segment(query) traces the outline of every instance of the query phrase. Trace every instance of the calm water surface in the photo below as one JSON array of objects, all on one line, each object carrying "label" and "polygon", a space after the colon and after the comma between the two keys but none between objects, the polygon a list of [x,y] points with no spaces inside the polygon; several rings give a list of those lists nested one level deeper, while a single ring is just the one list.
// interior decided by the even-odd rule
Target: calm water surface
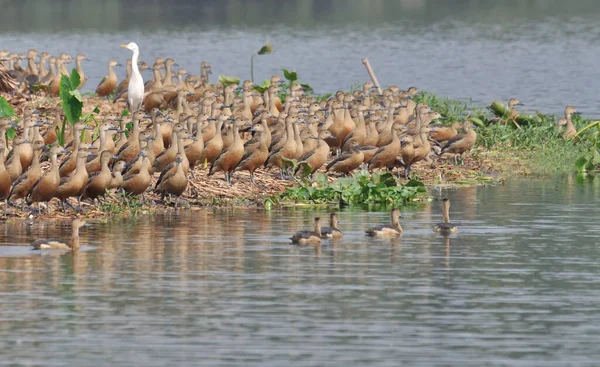
[{"label": "calm water surface", "polygon": [[59,366],[108,365],[164,366],[168,365],[255,366],[282,366],[363,365],[482,366],[592,365],[598,361],[600,336],[600,229],[598,225],[600,184],[576,185],[569,178],[544,181],[517,181],[501,187],[472,188],[433,193],[437,198],[447,195],[452,201],[451,213],[461,232],[447,240],[430,232],[432,224],[441,221],[439,203],[403,208],[405,233],[399,241],[365,239],[362,229],[389,220],[386,211],[347,210],[340,213],[343,241],[324,244],[321,248],[291,246],[288,238],[293,231],[310,226],[313,213],[307,210],[261,211],[205,211],[172,213],[122,222],[96,223],[82,232],[83,250],[77,255],[32,253],[25,244],[40,235],[68,236],[69,228],[56,223],[2,224],[0,238],[0,246],[0,365]]},{"label": "calm water surface", "polygon": [[573,104],[587,116],[600,117],[598,105],[600,71],[596,64],[600,57],[600,9],[596,1],[584,0],[569,2],[554,0],[492,0],[470,1],[446,0],[290,0],[286,1],[254,0],[193,1],[189,0],[159,1],[108,0],[3,1],[0,16],[0,49],[24,52],[30,48],[58,53],[64,51],[72,53],[83,52],[91,59],[84,68],[90,78],[84,90],[93,91],[105,74],[108,60],[114,57],[123,63],[131,52],[119,48],[119,44],[133,40],[140,45],[142,58],[151,64],[156,56],[172,57],[190,72],[198,74],[200,62],[205,59],[212,65],[214,74],[234,75],[244,79],[250,78],[250,54],[257,51],[267,39],[273,42],[274,54],[256,58],[255,77],[258,83],[285,68],[296,68],[302,81],[311,84],[320,94],[348,88],[368,79],[360,58],[368,57],[382,85],[416,86],[440,95],[467,101],[472,98],[476,105],[487,106],[494,99],[506,100],[517,95],[530,112],[562,113],[566,104]]}]

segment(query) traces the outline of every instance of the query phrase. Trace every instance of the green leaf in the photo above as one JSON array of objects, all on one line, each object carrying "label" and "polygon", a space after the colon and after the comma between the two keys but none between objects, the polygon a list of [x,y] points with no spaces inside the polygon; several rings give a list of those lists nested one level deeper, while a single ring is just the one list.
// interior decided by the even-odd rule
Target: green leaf
[{"label": "green leaf", "polygon": [[219,75],[218,79],[220,83],[224,86],[227,86],[232,84],[239,85],[240,81],[241,80],[237,77],[231,76]]},{"label": "green leaf", "polygon": [[11,127],[6,132],[7,137],[9,140],[13,140],[14,139],[16,135],[16,131],[15,129]]},{"label": "green leaf", "polygon": [[92,112],[96,114],[99,114],[100,112],[99,106],[96,106]]},{"label": "green leaf", "polygon": [[300,84],[304,90],[305,93],[309,94],[313,94],[313,88],[308,84],[302,83]]},{"label": "green leaf", "polygon": [[261,48],[257,53],[259,55],[271,54],[273,50],[273,47],[270,41],[266,41],[268,42],[263,46]]},{"label": "green leaf", "polygon": [[129,111],[126,109],[124,109],[121,114],[122,117],[128,117],[129,115]]},{"label": "green leaf", "polygon": [[575,166],[578,172],[580,172],[580,173],[585,171],[585,167],[588,161],[585,157],[581,157],[575,162]]},{"label": "green leaf", "polygon": [[73,90],[69,92],[71,96],[75,98],[77,100],[81,102],[83,102],[82,96],[80,94],[79,90]]},{"label": "green leaf", "polygon": [[80,76],[77,71],[76,68],[73,68],[71,73],[70,80],[71,85],[72,89],[77,89],[78,86],[79,88],[80,82]]},{"label": "green leaf", "polygon": [[284,76],[290,83],[292,83],[296,81],[298,79],[297,74],[295,71],[291,72],[290,71],[286,69],[282,69]]},{"label": "green leaf", "polygon": [[15,115],[15,113],[13,109],[6,99],[4,97],[0,97],[0,117],[11,117]]},{"label": "green leaf", "polygon": [[585,166],[584,169],[589,172],[594,171],[595,167],[594,163],[593,163],[590,159]]}]

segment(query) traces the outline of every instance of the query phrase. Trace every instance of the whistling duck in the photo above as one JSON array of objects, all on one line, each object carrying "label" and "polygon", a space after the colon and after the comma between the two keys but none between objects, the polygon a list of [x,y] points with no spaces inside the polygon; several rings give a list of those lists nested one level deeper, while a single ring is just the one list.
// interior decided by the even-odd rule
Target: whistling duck
[{"label": "whistling duck", "polygon": [[321,235],[323,238],[338,239],[343,237],[343,233],[338,229],[338,217],[337,213],[331,213],[330,216],[330,227],[325,227],[321,228]]},{"label": "whistling duck", "polygon": [[116,66],[121,65],[115,60],[110,60],[108,64],[108,73],[101,81],[96,89],[96,94],[101,97],[105,97],[109,95],[114,92],[118,79],[116,74],[113,69]]},{"label": "whistling duck", "polygon": [[343,153],[337,157],[326,166],[326,172],[335,172],[345,174],[347,174],[355,169],[359,167],[363,164],[364,157],[364,153],[360,150],[357,142],[353,142],[353,144],[349,151]]},{"label": "whistling duck", "polygon": [[224,115],[220,115],[218,119],[216,127],[216,131],[214,137],[207,142],[204,147],[203,153],[199,161],[200,162],[206,162],[212,164],[223,148],[223,142],[221,130],[225,121],[229,119],[229,117]]},{"label": "whistling duck", "polygon": [[76,68],[77,71],[80,77],[80,83],[77,89],[82,89],[85,84],[86,84],[88,80],[88,76],[84,74],[84,73],[81,62],[85,60],[90,60],[83,54],[77,54],[75,58]]},{"label": "whistling duck", "polygon": [[255,132],[255,137],[258,137],[258,145],[250,145],[246,146],[244,154],[235,169],[236,170],[248,170],[250,174],[250,181],[255,184],[254,173],[255,170],[264,164],[269,154],[266,136],[266,132],[269,129],[263,124],[253,126],[251,131]]},{"label": "whistling duck", "polygon": [[38,79],[40,83],[48,74],[47,64],[48,60],[51,56],[51,54],[47,52],[43,52],[41,53],[39,62],[38,67],[39,72],[38,73]]},{"label": "whistling duck", "polygon": [[59,186],[56,191],[55,196],[57,198],[62,202],[63,212],[66,212],[66,208],[65,203],[68,203],[68,198],[73,197],[77,197],[80,206],[80,196],[88,182],[88,174],[86,170],[85,165],[89,152],[89,148],[85,146],[79,148],[76,158],[77,158],[76,169],[74,174],[68,177],[62,177]]},{"label": "whistling duck", "polygon": [[142,161],[143,165],[138,173],[130,174],[123,176],[123,181],[120,187],[126,192],[135,195],[143,194],[147,189],[150,185],[152,178],[149,172],[150,168],[150,163],[148,158],[145,152],[139,152],[142,156]]},{"label": "whistling duck", "polygon": [[352,144],[351,142],[356,141],[359,145],[363,145],[366,138],[366,133],[367,133],[365,120],[364,111],[367,111],[367,106],[361,104],[357,107],[358,119],[358,123],[355,129],[346,136],[342,143],[342,150],[344,151],[350,149]]},{"label": "whistling duck", "polygon": [[141,119],[145,114],[141,111],[135,111],[132,116],[132,129],[127,141],[119,150],[116,155],[120,158],[118,159],[128,162],[135,158],[139,154],[140,150],[139,139],[140,129],[139,124]]},{"label": "whistling duck", "polygon": [[25,144],[27,142],[23,136],[17,136],[13,141],[13,148],[11,153],[9,156],[5,166],[11,177],[11,182],[16,181],[23,171],[23,167],[21,163],[20,154],[19,149],[17,149],[21,144]]},{"label": "whistling duck", "polygon": [[401,235],[403,231],[401,227],[398,219],[402,217],[399,209],[396,208],[391,210],[391,225],[380,225],[372,227],[365,231],[366,235],[372,237],[397,237]]},{"label": "whistling duck", "polygon": [[445,142],[459,134],[457,130],[463,125],[459,122],[455,122],[450,125],[452,126],[436,125],[430,125],[431,130],[430,133],[430,138],[436,142],[439,143]]},{"label": "whistling duck", "polygon": [[[181,167],[186,175],[188,174],[190,165],[186,155],[185,154],[184,143],[183,143],[188,134],[186,130],[182,128],[180,128],[177,134],[177,149],[176,154],[172,162],[171,162],[162,170],[155,187],[157,187],[167,175],[174,173],[177,169],[175,159],[175,158],[179,153],[182,157]],[[189,138],[196,139],[192,136],[189,136]]]},{"label": "whistling duck", "polygon": [[[74,138],[73,143],[73,150],[71,154],[64,160],[62,162],[59,168],[59,172],[61,177],[65,177],[69,175],[76,169],[77,165],[77,155],[79,151],[80,145],[80,141],[79,137],[84,129],[91,129],[91,127],[85,126],[79,122],[73,126],[72,130]],[[87,154],[86,157],[87,160]]]},{"label": "whistling duck", "polygon": [[99,132],[99,139],[98,154],[94,157],[90,155],[86,164],[86,170],[88,174],[93,173],[98,171],[102,168],[101,159],[101,153],[105,151],[110,151],[112,156],[112,147],[108,146],[108,130],[116,131],[118,129],[112,125],[110,121],[105,120],[104,122],[100,124],[98,128]]},{"label": "whistling duck", "polygon": [[228,184],[232,184],[232,174],[238,164],[244,155],[244,149],[243,142],[240,137],[239,130],[241,121],[237,121],[233,123],[233,131],[234,139],[232,144],[221,152],[215,159],[209,171],[208,176],[212,176],[215,172],[223,171]]},{"label": "whistling duck", "polygon": [[332,138],[333,136],[329,130],[325,130],[318,133],[318,137],[314,136],[311,136],[310,139],[317,140],[318,144],[317,148],[311,152],[304,155],[301,159],[294,173],[296,175],[301,174],[304,170],[302,163],[306,163],[311,169],[310,177],[312,177],[317,170],[325,163],[328,157],[330,148],[326,141],[326,139]]},{"label": "whistling duck", "polygon": [[67,150],[57,145],[50,149],[50,155],[51,165],[49,170],[36,182],[35,182],[28,195],[28,204],[38,203],[38,210],[41,214],[39,203],[44,202],[46,205],[47,213],[50,214],[50,207],[48,203],[54,196],[60,184],[60,178],[58,160],[58,154],[68,153]]},{"label": "whistling duck", "polygon": [[448,141],[439,154],[440,156],[445,153],[455,153],[454,160],[457,165],[457,158],[456,154],[463,155],[470,151],[476,142],[477,134],[472,128],[472,123],[468,120],[463,123],[463,129],[466,133],[459,134],[449,140]]},{"label": "whistling duck", "polygon": [[[14,181],[11,191],[8,197],[9,202],[13,200],[24,199],[34,185],[40,178],[42,174],[39,158],[40,157],[40,153],[44,147],[44,143],[40,140],[35,142],[33,146],[33,159],[32,164],[25,173],[18,177],[18,179]],[[25,200],[22,200],[21,210],[24,210]]]},{"label": "whistling duck", "polygon": [[455,225],[450,223],[449,213],[450,203],[449,199],[444,198],[442,202],[443,223],[439,223],[434,227],[434,231],[446,236],[450,234],[454,233],[458,231],[458,227]]},{"label": "whistling duck", "polygon": [[[153,146],[149,143],[154,140],[154,138],[151,131],[146,131],[148,132],[141,133],[139,138],[141,147],[140,152],[145,152],[147,157],[152,165],[155,159],[152,147]],[[136,173],[141,169],[142,165],[142,157],[139,153],[134,159],[126,163],[124,168],[121,170],[124,175]]]},{"label": "whistling duck", "polygon": [[47,129],[43,135],[44,143],[46,145],[50,145],[56,142],[57,138],[57,133],[61,130],[62,126],[62,108],[59,103],[59,105],[55,107],[54,111],[55,117],[52,126]]},{"label": "whistling duck", "polygon": [[415,154],[415,148],[413,142],[413,138],[410,136],[406,136],[401,139],[401,155],[403,163],[404,169],[404,175],[407,180],[408,178],[412,162],[414,158]]},{"label": "whistling duck", "polygon": [[125,161],[117,161],[113,166],[112,170],[112,174],[111,181],[107,189],[111,190],[115,189],[121,185],[123,181],[123,177],[122,172],[124,170],[126,163]]},{"label": "whistling duck", "polygon": [[100,155],[100,160],[101,168],[97,171],[89,173],[88,178],[88,182],[83,191],[82,196],[83,199],[90,199],[94,202],[99,197],[103,196],[110,185],[112,178],[112,173],[109,167],[110,160],[117,157],[109,150],[104,150]]},{"label": "whistling duck", "polygon": [[378,168],[391,168],[400,152],[400,141],[399,137],[398,132],[403,129],[403,125],[396,123],[392,124],[391,132],[392,140],[387,145],[383,146],[377,150],[373,157],[368,164],[368,169],[371,171]]},{"label": "whistling duck", "polygon": [[580,114],[576,109],[575,107],[571,106],[567,106],[564,113],[565,115],[566,125],[566,129],[562,134],[563,138],[567,139],[571,139],[577,135],[577,131],[573,123],[572,119],[572,115],[576,115]]},{"label": "whistling duck", "polygon": [[[404,165],[405,169],[405,176],[407,179],[411,171],[413,165],[418,162],[426,159],[431,151],[431,145],[428,139],[428,134],[431,129],[427,126],[422,126],[420,130],[421,132],[418,138],[413,138],[413,142],[411,145],[409,140],[407,140],[408,136],[405,139],[405,145],[407,141],[409,142],[406,146],[406,156],[404,151],[405,150],[401,151]],[[412,159],[409,158],[412,154]],[[412,145],[412,151],[410,150]],[[407,161],[404,160],[405,157]]]},{"label": "whistling duck", "polygon": [[79,235],[79,229],[83,227],[88,225],[84,220],[80,219],[74,219],[71,225],[72,231],[71,239],[66,243],[59,240],[53,239],[39,239],[31,243],[34,250],[65,250],[76,251],[80,248]]},{"label": "whistling duck", "polygon": [[196,138],[193,142],[189,144],[184,147],[186,157],[192,170],[201,158],[204,150],[204,137],[203,126],[204,122],[208,120],[208,116],[204,114],[204,118],[198,118],[196,121]]},{"label": "whistling duck", "polygon": [[320,218],[316,217],[314,220],[314,226],[313,231],[304,230],[296,232],[291,238],[293,244],[305,245],[308,244],[314,244],[316,245],[321,244],[322,240],[320,222]]},{"label": "whistling duck", "polygon": [[[173,127],[172,136],[172,143],[170,147],[162,152],[156,156],[152,169],[154,173],[163,171],[164,168],[175,160],[175,157],[178,152],[178,142],[179,144],[178,135],[182,130],[184,134],[183,125],[178,123]],[[187,134],[184,135],[187,136]]]},{"label": "whistling duck", "polygon": [[280,175],[283,180],[284,174],[282,167],[283,158],[292,159],[296,153],[296,144],[294,136],[294,130],[293,126],[297,120],[297,116],[288,116],[286,119],[286,139],[282,146],[279,148],[272,150],[268,158],[265,162],[263,167],[275,166],[280,168]]},{"label": "whistling duck", "polygon": [[178,153],[175,159],[175,163],[176,167],[175,172],[170,174],[166,175],[157,187],[155,191],[160,192],[162,195],[161,200],[165,200],[164,199],[165,194],[174,195],[176,196],[175,207],[177,208],[179,197],[182,195],[186,188],[188,183],[184,170],[182,166],[183,158],[185,155]]}]

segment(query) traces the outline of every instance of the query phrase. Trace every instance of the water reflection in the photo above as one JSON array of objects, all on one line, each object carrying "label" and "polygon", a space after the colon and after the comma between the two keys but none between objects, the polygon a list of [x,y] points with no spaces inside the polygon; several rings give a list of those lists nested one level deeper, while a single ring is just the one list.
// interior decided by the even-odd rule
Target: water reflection
[{"label": "water reflection", "polygon": [[[26,244],[38,236],[64,237],[70,233],[68,223],[2,224],[0,243],[22,246],[0,246],[0,348],[0,359],[10,364],[98,365],[143,363],[147,365],[192,364],[200,360],[209,365],[255,364],[276,366],[292,359],[300,365],[342,364],[397,365],[398,361],[419,365],[537,364],[540,359],[551,359],[562,365],[576,355],[592,357],[598,340],[596,287],[600,284],[598,210],[600,184],[582,186],[566,179],[510,182],[505,186],[462,189],[434,193],[452,200],[452,219],[459,227],[459,233],[446,238],[433,233],[432,226],[441,220],[440,202],[403,208],[405,234],[399,239],[372,240],[365,237],[363,229],[388,220],[389,208],[366,212],[358,208],[345,209],[339,214],[343,239],[318,246],[290,246],[289,236],[298,229],[309,228],[314,215],[327,216],[326,210],[291,209],[268,212],[248,210],[182,211],[131,220],[97,223],[81,232],[81,242],[94,250],[71,253],[28,252],[13,256],[15,249],[29,251]],[[17,347],[24,343],[37,346],[34,359],[29,348]],[[111,355],[97,353],[99,345]]]}]

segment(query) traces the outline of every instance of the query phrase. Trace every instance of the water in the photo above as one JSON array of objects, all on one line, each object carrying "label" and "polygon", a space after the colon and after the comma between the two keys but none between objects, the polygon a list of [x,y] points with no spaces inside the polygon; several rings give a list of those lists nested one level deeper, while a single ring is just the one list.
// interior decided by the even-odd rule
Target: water
[{"label": "water", "polygon": [[[451,215],[461,231],[447,240],[432,233],[431,226],[441,220],[439,203],[403,208],[405,233],[400,240],[373,240],[363,237],[363,228],[388,221],[388,211],[346,210],[340,213],[341,229],[346,235],[339,243],[324,243],[321,248],[291,246],[288,238],[294,230],[309,227],[313,215],[327,216],[327,211],[290,210],[274,211],[185,211],[119,222],[97,223],[82,231],[83,251],[77,255],[32,253],[26,246],[0,246],[0,365],[90,366],[95,365],[143,365],[278,366],[290,364],[301,366],[346,365],[396,366],[400,364],[428,366],[489,366],[592,365],[598,361],[600,336],[600,256],[598,227],[600,184],[576,185],[569,179],[509,182],[506,186],[473,188],[433,193],[435,197],[448,196],[452,202]],[[42,235],[65,237],[70,229],[55,223],[20,223],[0,225],[0,244],[23,245]]]},{"label": "water", "polygon": [[360,59],[367,56],[383,85],[417,86],[440,95],[466,101],[472,98],[477,106],[488,106],[494,98],[504,101],[517,95],[529,111],[562,114],[565,105],[572,104],[589,117],[600,117],[598,106],[599,85],[589,81],[600,79],[599,58],[600,26],[597,21],[600,11],[595,1],[566,2],[557,0],[485,0],[477,1],[419,0],[390,1],[378,0],[293,0],[277,2],[265,0],[179,1],[47,1],[4,1],[0,15],[0,48],[24,52],[30,48],[50,51],[55,54],[64,51],[72,53],[83,52],[92,60],[83,67],[90,78],[84,90],[93,91],[105,74],[108,60],[114,57],[123,63],[131,52],[118,48],[119,44],[133,40],[140,45],[142,58],[151,64],[156,56],[171,56],[190,72],[198,74],[201,60],[209,61],[215,74],[234,75],[246,80],[250,75],[250,55],[261,47],[266,40],[271,40],[275,50],[272,55],[257,57],[254,78],[260,82],[283,68],[296,68],[302,81],[311,84],[318,93],[334,92],[366,81],[368,77]]}]

